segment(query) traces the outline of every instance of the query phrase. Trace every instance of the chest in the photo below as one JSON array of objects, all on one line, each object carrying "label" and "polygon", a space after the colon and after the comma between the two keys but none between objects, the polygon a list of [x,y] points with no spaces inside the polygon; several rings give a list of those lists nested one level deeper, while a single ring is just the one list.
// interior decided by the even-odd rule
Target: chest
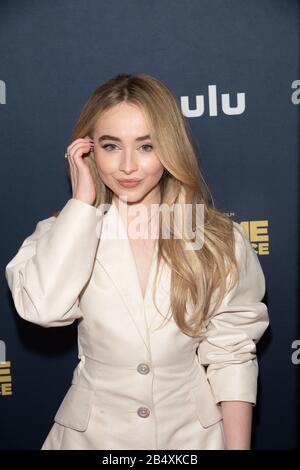
[{"label": "chest", "polygon": [[129,243],[134,260],[137,272],[141,290],[143,297],[145,294],[150,268],[153,260],[155,244],[156,240],[148,239],[129,239]]},{"label": "chest", "polygon": [[[83,313],[83,320],[80,324],[79,334],[81,346],[90,357],[99,357],[103,363],[128,363],[128,357],[134,362],[141,353],[146,354],[142,362],[146,361],[151,349],[152,359],[158,364],[178,363],[185,354],[191,357],[190,353],[194,346],[193,340],[181,332],[171,317],[170,303],[171,269],[164,261],[158,270],[157,257],[158,239],[150,239],[113,238],[104,234],[100,242],[92,275],[81,297],[79,306]],[[154,297],[154,284],[156,288]]]}]

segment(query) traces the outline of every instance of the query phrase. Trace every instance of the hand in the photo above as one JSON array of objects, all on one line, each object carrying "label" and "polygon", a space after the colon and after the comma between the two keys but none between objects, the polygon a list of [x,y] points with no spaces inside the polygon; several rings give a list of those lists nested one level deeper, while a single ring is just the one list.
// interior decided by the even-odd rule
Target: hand
[{"label": "hand", "polygon": [[76,139],[68,146],[66,156],[70,166],[72,189],[73,193],[72,197],[88,204],[93,205],[96,198],[96,192],[88,161],[84,161],[84,157],[94,148],[94,142],[87,136],[85,137]]}]

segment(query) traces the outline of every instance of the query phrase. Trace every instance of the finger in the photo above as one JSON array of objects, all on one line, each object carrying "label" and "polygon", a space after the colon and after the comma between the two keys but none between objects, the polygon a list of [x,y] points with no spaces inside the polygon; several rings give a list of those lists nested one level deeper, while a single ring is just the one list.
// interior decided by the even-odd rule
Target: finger
[{"label": "finger", "polygon": [[76,148],[77,148],[78,145],[86,143],[93,142],[87,135],[86,137],[77,139],[72,142],[68,147],[67,150],[69,153]]},{"label": "finger", "polygon": [[72,154],[73,160],[77,167],[85,166],[83,159],[84,154],[89,154],[92,149],[94,147],[89,144],[85,146],[82,146],[73,151]]},{"label": "finger", "polygon": [[73,156],[74,156],[76,152],[76,156],[79,149],[80,152],[81,150],[81,154],[85,153],[90,149],[88,148],[93,147],[93,144],[86,142],[83,143],[78,143],[73,146],[71,150],[68,151],[69,154]]},{"label": "finger", "polygon": [[77,171],[75,166],[73,160],[72,156],[69,156],[68,158],[70,169],[71,177],[71,181],[72,185],[73,195],[76,194],[77,186],[78,182]]},{"label": "finger", "polygon": [[90,150],[90,146],[88,146],[84,149],[82,147],[72,152],[70,156],[71,159],[75,170],[76,176],[76,181],[78,182],[80,176],[80,172],[82,174],[87,172],[88,168],[87,167],[86,162],[83,161],[83,157],[85,153],[86,155]]},{"label": "finger", "polygon": [[83,142],[79,142],[73,145],[72,148],[69,153],[74,155],[75,153],[78,149],[82,149],[82,153],[86,153],[86,150],[90,148],[91,146],[93,149],[94,145],[92,142],[91,142],[87,140]]}]

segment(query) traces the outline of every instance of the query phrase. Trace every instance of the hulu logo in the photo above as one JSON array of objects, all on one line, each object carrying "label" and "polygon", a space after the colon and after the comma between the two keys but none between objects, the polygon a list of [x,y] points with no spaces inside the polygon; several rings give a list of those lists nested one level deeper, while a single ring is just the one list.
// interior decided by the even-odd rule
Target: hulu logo
[{"label": "hulu logo", "polygon": [[238,115],[242,114],[245,110],[245,93],[236,93],[236,98],[231,98],[230,94],[226,93],[221,93],[218,100],[217,85],[208,85],[208,95],[206,99],[203,95],[196,95],[195,99],[196,105],[195,109],[191,109],[189,96],[181,96],[181,105],[182,113],[187,117],[199,117],[203,115],[205,111],[206,106],[205,101],[207,101],[208,106],[208,110],[209,116],[218,116],[219,112],[219,108],[221,105],[222,112],[227,115]]}]

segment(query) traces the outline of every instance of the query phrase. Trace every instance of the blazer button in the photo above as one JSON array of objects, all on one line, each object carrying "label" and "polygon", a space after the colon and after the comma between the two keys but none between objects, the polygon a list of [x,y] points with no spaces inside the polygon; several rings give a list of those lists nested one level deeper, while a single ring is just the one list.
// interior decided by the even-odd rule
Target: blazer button
[{"label": "blazer button", "polygon": [[148,374],[150,370],[149,366],[148,365],[144,363],[140,363],[137,368],[137,371],[141,374]]},{"label": "blazer button", "polygon": [[137,413],[140,417],[145,418],[149,416],[150,414],[150,410],[148,408],[144,407],[140,407],[137,411]]}]

